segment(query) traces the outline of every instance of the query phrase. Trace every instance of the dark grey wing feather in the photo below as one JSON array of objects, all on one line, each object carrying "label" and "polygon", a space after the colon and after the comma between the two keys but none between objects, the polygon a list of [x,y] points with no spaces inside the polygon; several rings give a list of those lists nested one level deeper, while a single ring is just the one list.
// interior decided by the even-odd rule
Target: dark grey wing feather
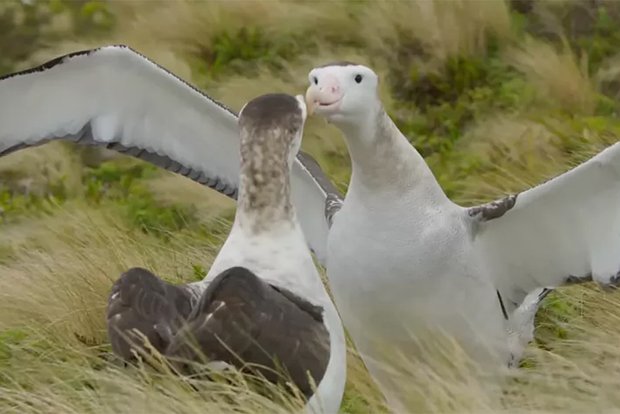
[{"label": "dark grey wing feather", "polygon": [[315,305],[292,292],[282,287],[274,286],[272,285],[271,287],[283,295],[287,299],[297,306],[297,307],[306,312],[314,319],[318,322],[323,323],[323,309],[321,306]]},{"label": "dark grey wing feather", "polygon": [[[68,140],[84,145],[96,145],[137,157],[176,173],[181,174],[234,198],[238,187],[240,159],[238,118],[232,111],[137,52],[125,46],[109,46],[72,53],[59,57],[38,67],[0,77],[0,156],[25,148],[54,140]],[[325,265],[328,228],[325,212],[327,194],[337,193],[316,162],[301,152],[293,167],[291,178],[292,199],[307,242],[321,264]]]},{"label": "dark grey wing feather", "polygon": [[237,190],[236,186],[228,185],[217,177],[207,177],[205,172],[187,167],[167,156],[162,155],[140,148],[131,146],[127,147],[117,142],[104,142],[96,141],[93,137],[90,123],[88,123],[76,134],[55,137],[51,139],[43,139],[29,144],[21,143],[4,149],[0,149],[0,157],[5,156],[20,150],[45,144],[53,140],[60,140],[72,142],[76,144],[87,146],[94,146],[115,151],[122,154],[134,157],[190,179],[215,190],[233,199],[237,198]]},{"label": "dark grey wing feather", "polygon": [[342,208],[343,202],[339,195],[333,193],[329,193],[326,199],[325,206],[325,215],[329,228],[332,225],[335,214]]},{"label": "dark grey wing feather", "polygon": [[137,330],[147,337],[154,348],[163,353],[169,344],[173,336],[190,314],[192,305],[192,296],[189,290],[184,286],[174,286],[160,279],[147,270],[140,268],[132,268],[122,274],[112,287],[107,308],[107,325],[109,338],[112,346],[113,352],[126,361],[133,359],[132,349],[142,344],[142,340],[134,334],[133,330]]},{"label": "dark grey wing feather", "polygon": [[324,212],[328,227],[331,227],[334,216],[341,208],[343,203],[343,196],[323,172],[318,163],[312,156],[304,152],[300,151],[297,158],[310,174],[323,191],[325,194],[325,203]]},{"label": "dark grey wing feather", "polygon": [[[281,289],[273,287],[245,268],[235,267],[223,272],[212,281],[189,318],[187,326],[180,330],[165,354],[177,363],[177,367],[183,372],[189,367],[180,361],[200,361],[203,356],[209,361],[222,361],[244,371],[256,371],[272,382],[277,383],[284,378],[281,369],[285,369],[285,373],[307,398],[314,392],[307,375],[309,373],[316,385],[320,382],[326,370],[330,352],[328,331],[322,322],[322,309],[287,291],[284,295]],[[198,349],[202,355],[196,353]]]},{"label": "dark grey wing feather", "polygon": [[[0,77],[0,155],[56,139],[66,140],[86,145],[96,145],[144,159],[209,186],[234,197],[238,186],[240,160],[237,116],[212,99],[131,49],[123,46],[110,46],[63,56],[31,70]],[[221,290],[207,290],[209,299],[192,320],[205,322],[205,326],[194,324],[194,330],[209,346],[215,336],[239,343],[243,359],[262,363],[265,349],[287,363],[290,372],[306,390],[301,373],[307,365],[315,378],[322,378],[329,354],[328,333],[323,325],[276,290],[246,275],[242,277],[222,278]],[[129,346],[119,338],[119,332],[135,329],[141,330],[159,350],[164,348],[177,327],[175,316],[185,314],[191,306],[188,292],[160,281],[154,275],[144,276],[144,269],[129,272],[115,286],[108,305],[108,327],[113,349],[122,356],[129,357]],[[314,176],[298,158],[293,167],[291,178],[292,196],[306,240],[321,262],[325,262],[328,228],[324,213],[328,180],[316,170]],[[222,314],[218,307],[221,298],[232,303],[233,312]],[[219,347],[208,356],[233,358]],[[243,288],[242,280],[251,285],[260,286],[259,294]],[[220,320],[220,325],[205,317],[210,309]],[[244,346],[249,333],[251,341]],[[287,339],[282,341],[281,331]]]},{"label": "dark grey wing feather", "polygon": [[238,147],[239,141],[236,114],[194,87],[130,48],[120,45],[81,51],[61,56],[34,68],[0,77],[0,156],[28,147],[40,145],[53,140],[64,140],[83,145],[97,146],[127,154],[196,180],[202,174],[208,176],[210,180],[201,183],[235,199],[237,190],[239,161]]}]

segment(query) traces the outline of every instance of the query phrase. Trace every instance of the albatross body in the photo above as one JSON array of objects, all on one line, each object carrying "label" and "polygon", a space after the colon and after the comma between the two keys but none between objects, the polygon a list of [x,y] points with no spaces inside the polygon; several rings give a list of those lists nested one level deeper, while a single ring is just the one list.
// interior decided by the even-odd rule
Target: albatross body
[{"label": "albatross body", "polygon": [[239,118],[241,141],[241,163],[238,206],[230,234],[203,281],[181,286],[169,285],[142,269],[131,269],[121,277],[112,290],[108,307],[108,329],[114,351],[127,358],[130,345],[125,339],[131,328],[141,329],[181,371],[188,371],[191,362],[201,361],[202,354],[211,363],[221,362],[246,370],[247,364],[264,366],[258,370],[270,381],[278,383],[284,373],[276,371],[281,365],[308,401],[309,412],[337,413],[344,389],[346,365],[346,352],[343,329],[338,315],[319,277],[290,199],[290,171],[300,146],[306,108],[303,99],[281,94],[271,94],[256,98],[244,106]]},{"label": "albatross body", "polygon": [[279,363],[306,398],[311,412],[337,413],[344,389],[346,362],[344,335],[339,317],[319,277],[290,200],[290,171],[300,146],[306,109],[303,99],[281,94],[271,94],[256,98],[244,106],[239,118],[241,129],[241,168],[237,211],[230,234],[203,281],[181,286],[172,286],[141,269],[132,269],[124,274],[113,287],[108,306],[108,329],[114,351],[125,358],[129,357],[131,343],[126,340],[131,329],[141,330],[181,371],[189,371],[190,363],[200,361],[203,355],[211,364],[221,362],[243,369],[249,364],[262,366],[260,373],[273,382],[278,382],[284,373],[277,371]]},{"label": "albatross body", "polygon": [[[307,111],[303,98],[279,94],[265,95],[246,103],[239,118],[231,111],[129,48],[120,45],[64,55],[33,69],[0,77],[0,155],[58,139],[85,145],[99,146],[137,157],[211,187],[237,200],[238,207],[230,233],[204,281],[184,285],[171,285],[145,269],[133,268],[124,273],[112,288],[108,306],[108,329],[113,350],[124,359],[131,359],[133,354],[128,335],[133,329],[142,332],[159,351],[174,361],[181,372],[189,366],[182,361],[201,361],[189,341],[195,341],[206,359],[243,369],[243,363],[266,366],[260,373],[275,383],[282,378],[277,368],[283,366],[293,383],[307,399],[306,411],[317,413],[337,413],[343,395],[346,373],[346,349],[342,324],[316,269],[303,232],[303,226],[323,224],[322,198],[308,199],[308,187],[294,182],[315,182],[297,158]],[[314,202],[321,213],[316,215],[316,223],[299,224],[298,215]],[[323,192],[316,184],[314,191]]]},{"label": "albatross body", "polygon": [[[260,293],[262,302],[251,304],[256,322],[252,329],[262,328],[256,335],[257,346],[246,339],[243,346],[254,347],[253,354],[258,361],[268,364],[263,353],[271,347],[277,350],[276,355],[298,383],[303,383],[302,392],[310,398],[309,405],[314,412],[337,413],[344,389],[346,366],[346,351],[343,328],[335,308],[319,276],[296,216],[296,211],[291,202],[290,171],[300,147],[306,108],[303,100],[279,93],[256,98],[243,108],[239,120],[241,128],[241,170],[237,212],[230,234],[204,280],[189,286],[193,291],[204,292],[198,307],[205,306],[205,296],[213,295],[212,278],[238,266],[246,268],[258,275],[263,283],[245,281],[245,286],[236,287],[239,292],[244,290],[250,295]],[[204,330],[204,322],[196,316],[188,328],[194,332]],[[308,368],[317,387],[316,396],[307,380],[307,373],[300,368]],[[172,343],[173,353],[191,353],[188,348]]]},{"label": "albatross body", "polygon": [[[571,171],[526,192],[478,207],[464,208],[448,199],[423,159],[386,113],[378,96],[378,77],[370,68],[350,63],[338,63],[315,68],[309,74],[310,85],[305,96],[311,109],[342,130],[351,157],[352,171],[349,187],[339,210],[333,207],[327,215],[332,224],[328,234],[326,268],[333,295],[343,321],[370,371],[395,411],[405,412],[407,388],[398,375],[402,360],[390,360],[385,351],[387,345],[393,354],[415,357],[418,345],[433,334],[448,333],[489,373],[514,362],[513,348],[519,358],[523,339],[531,338],[533,316],[547,286],[556,286],[576,281],[594,280],[606,286],[616,281],[620,268],[620,147],[616,144]],[[525,329],[516,341],[512,334],[513,329]]]}]

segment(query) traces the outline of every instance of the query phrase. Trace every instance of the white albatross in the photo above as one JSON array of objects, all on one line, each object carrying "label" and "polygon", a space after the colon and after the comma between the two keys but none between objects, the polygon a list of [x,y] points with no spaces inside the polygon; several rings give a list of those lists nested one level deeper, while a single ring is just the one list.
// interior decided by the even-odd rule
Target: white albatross
[{"label": "white albatross", "polygon": [[329,284],[342,320],[371,373],[395,410],[403,410],[404,390],[399,394],[395,369],[378,346],[389,344],[405,355],[415,355],[416,342],[430,332],[442,331],[453,336],[468,353],[487,368],[504,365],[511,360],[510,349],[516,343],[506,335],[532,316],[531,303],[526,303],[512,326],[501,314],[513,314],[529,292],[577,281],[593,280],[607,287],[618,280],[620,267],[620,144],[614,144],[583,164],[539,186],[488,204],[467,208],[455,204],[447,197],[423,159],[386,113],[378,96],[378,76],[366,66],[343,62],[314,68],[308,75],[310,84],[306,93],[309,110],[325,118],[342,131],[351,157],[352,173],[345,200],[332,197],[326,266]]}]

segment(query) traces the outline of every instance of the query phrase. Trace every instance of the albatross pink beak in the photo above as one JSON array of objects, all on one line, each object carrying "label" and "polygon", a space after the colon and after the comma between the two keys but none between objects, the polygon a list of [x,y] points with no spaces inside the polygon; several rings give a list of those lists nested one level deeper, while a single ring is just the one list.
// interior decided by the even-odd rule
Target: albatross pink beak
[{"label": "albatross pink beak", "polygon": [[338,108],[343,97],[343,94],[338,79],[334,76],[326,73],[318,84],[311,84],[306,92],[305,98],[308,109],[308,114],[311,115],[318,109],[332,110]]}]

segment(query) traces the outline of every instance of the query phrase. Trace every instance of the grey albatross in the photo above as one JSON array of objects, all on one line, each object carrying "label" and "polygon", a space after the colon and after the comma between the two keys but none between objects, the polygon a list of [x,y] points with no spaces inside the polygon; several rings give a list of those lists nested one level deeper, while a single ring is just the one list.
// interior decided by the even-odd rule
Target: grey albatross
[{"label": "grey albatross", "polygon": [[343,321],[372,375],[395,410],[402,411],[406,390],[399,390],[389,362],[377,343],[392,344],[395,352],[415,356],[416,343],[430,332],[447,332],[488,372],[499,372],[511,361],[510,348],[516,344],[509,336],[512,329],[526,323],[533,316],[531,303],[524,303],[523,313],[518,312],[516,324],[512,324],[501,314],[513,314],[528,295],[537,304],[546,288],[579,281],[593,280],[605,286],[615,285],[620,273],[620,143],[615,144],[573,169],[534,188],[484,205],[466,208],[456,204],[447,197],[423,158],[400,131],[386,112],[378,95],[379,76],[368,67],[347,61],[314,68],[308,74],[309,86],[305,94],[310,111],[324,118],[343,132],[352,163],[352,174],[344,201],[331,195],[330,219],[332,223],[328,233],[326,268],[331,290]]}]

